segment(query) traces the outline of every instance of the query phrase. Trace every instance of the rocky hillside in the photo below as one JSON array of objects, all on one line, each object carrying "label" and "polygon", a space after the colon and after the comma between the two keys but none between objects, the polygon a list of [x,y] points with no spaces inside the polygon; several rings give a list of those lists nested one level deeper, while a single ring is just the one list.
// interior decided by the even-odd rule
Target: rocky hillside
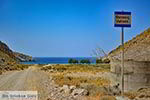
[{"label": "rocky hillside", "polygon": [[32,60],[32,57],[19,53],[14,52],[4,43],[0,41],[0,62],[2,63],[6,62],[4,63],[11,62],[15,62],[24,61],[28,61]]},{"label": "rocky hillside", "polygon": [[15,52],[13,52],[16,58],[20,60],[21,62],[26,61],[32,61],[33,60],[32,57],[21,53]]},{"label": "rocky hillside", "polygon": [[[124,47],[125,46],[124,52],[125,50],[125,59],[128,60],[143,61],[150,61],[150,28],[146,30],[132,39],[125,43]],[[109,54],[109,58],[112,59],[116,59],[120,60],[121,56],[121,51],[122,47],[120,46],[118,47],[114,50],[112,50]]]},{"label": "rocky hillside", "polygon": [[7,59],[8,61],[8,58],[13,60],[17,60],[17,59],[13,53],[13,51],[4,43],[0,41],[0,58],[3,59]]}]

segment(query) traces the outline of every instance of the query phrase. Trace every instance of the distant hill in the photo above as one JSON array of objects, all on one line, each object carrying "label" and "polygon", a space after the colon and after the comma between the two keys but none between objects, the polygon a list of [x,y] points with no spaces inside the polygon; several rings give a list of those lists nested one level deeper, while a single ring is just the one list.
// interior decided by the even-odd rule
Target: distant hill
[{"label": "distant hill", "polygon": [[13,52],[16,58],[20,60],[21,62],[26,61],[32,61],[33,60],[31,56],[24,54],[16,52]]},{"label": "distant hill", "polygon": [[0,63],[6,63],[11,62],[16,63],[22,61],[30,61],[33,59],[31,58],[33,57],[29,56],[19,53],[12,51],[6,44],[1,41],[0,42]]},{"label": "distant hill", "polygon": [[[125,43],[124,47],[125,49],[124,48],[125,54],[125,60],[129,60],[142,61],[150,61],[150,28],[146,30],[132,39]],[[116,49],[112,50],[109,54],[109,58],[112,59],[116,59],[120,60],[121,58],[121,53],[122,47],[120,46],[119,45]]]}]

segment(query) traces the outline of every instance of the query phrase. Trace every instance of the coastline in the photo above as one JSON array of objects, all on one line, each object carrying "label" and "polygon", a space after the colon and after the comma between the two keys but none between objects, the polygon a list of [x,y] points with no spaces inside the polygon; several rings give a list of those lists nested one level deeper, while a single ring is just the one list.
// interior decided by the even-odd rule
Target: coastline
[{"label": "coastline", "polygon": [[70,64],[68,63],[69,59],[75,59],[79,61],[85,59],[89,59],[91,63],[92,64],[96,64],[96,58],[94,57],[33,57],[33,59],[34,60],[30,61],[21,62],[21,64]]}]

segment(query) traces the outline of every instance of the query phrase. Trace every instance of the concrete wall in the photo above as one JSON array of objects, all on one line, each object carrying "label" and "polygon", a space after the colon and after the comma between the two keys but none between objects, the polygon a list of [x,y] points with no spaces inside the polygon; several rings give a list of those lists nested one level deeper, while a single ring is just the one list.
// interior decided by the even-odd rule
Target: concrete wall
[{"label": "concrete wall", "polygon": [[[125,91],[132,90],[138,90],[138,89],[146,87],[150,87],[150,62],[140,61],[125,61],[124,66],[124,73],[125,87]],[[117,82],[115,83],[120,83],[121,86],[121,80],[120,82],[121,78],[120,80],[121,76],[121,62],[116,60],[117,61],[111,61],[111,70],[113,78],[113,81]]]}]

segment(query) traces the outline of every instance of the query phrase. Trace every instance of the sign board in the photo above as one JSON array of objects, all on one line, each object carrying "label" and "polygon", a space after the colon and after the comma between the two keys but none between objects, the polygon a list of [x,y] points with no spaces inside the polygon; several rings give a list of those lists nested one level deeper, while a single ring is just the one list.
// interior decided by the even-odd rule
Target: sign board
[{"label": "sign board", "polygon": [[131,12],[116,12],[114,13],[115,15],[114,14],[115,19],[114,22],[115,20],[114,26],[117,27],[131,27],[131,18],[132,20],[131,16]]}]

